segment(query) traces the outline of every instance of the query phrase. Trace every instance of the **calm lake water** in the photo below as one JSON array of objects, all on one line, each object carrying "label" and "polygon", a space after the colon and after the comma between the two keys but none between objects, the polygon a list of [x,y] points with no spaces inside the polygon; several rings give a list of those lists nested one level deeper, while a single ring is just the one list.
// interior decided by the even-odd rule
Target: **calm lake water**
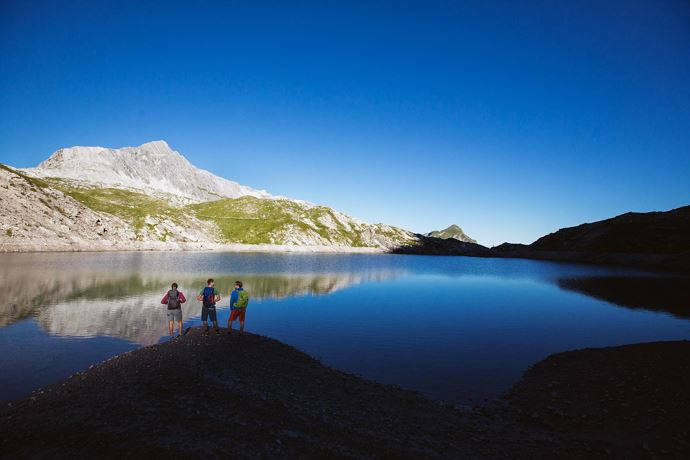
[{"label": "calm lake water", "polygon": [[[438,400],[469,404],[496,397],[509,388],[530,365],[553,353],[573,349],[672,339],[690,339],[690,306],[685,299],[689,280],[631,270],[524,260],[388,255],[340,255],[193,253],[47,253],[39,254],[0,254],[0,400],[14,399],[111,356],[167,339],[166,307],[158,303],[173,280],[190,299],[213,276],[224,297],[218,316],[222,326],[228,319],[227,294],[234,279],[241,279],[253,297],[247,314],[247,330],[284,341],[334,367],[381,382],[416,390]],[[192,299],[182,307],[186,326],[199,325],[200,303]]]}]

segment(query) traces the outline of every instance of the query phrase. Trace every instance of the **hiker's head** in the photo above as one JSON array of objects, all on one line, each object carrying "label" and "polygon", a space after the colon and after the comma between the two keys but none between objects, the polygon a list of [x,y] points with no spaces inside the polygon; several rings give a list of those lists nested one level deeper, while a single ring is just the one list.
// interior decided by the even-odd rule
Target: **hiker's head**
[{"label": "hiker's head", "polygon": [[172,289],[176,289],[178,288],[178,284],[176,283],[172,283],[171,287]]},{"label": "hiker's head", "polygon": [[235,283],[235,287],[237,288],[241,288],[243,287],[243,283],[240,281],[236,281]]},{"label": "hiker's head", "polygon": [[211,287],[214,285],[214,279],[210,278],[207,280],[207,284],[210,288]]}]

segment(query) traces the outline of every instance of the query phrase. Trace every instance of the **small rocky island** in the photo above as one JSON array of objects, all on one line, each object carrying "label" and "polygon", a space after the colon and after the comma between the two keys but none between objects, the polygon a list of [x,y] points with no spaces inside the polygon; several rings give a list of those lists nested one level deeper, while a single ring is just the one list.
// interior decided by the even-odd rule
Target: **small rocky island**
[{"label": "small rocky island", "polygon": [[0,409],[0,451],[5,458],[159,457],[196,456],[248,458],[601,458],[681,458],[690,455],[690,401],[684,393],[690,385],[690,341],[642,344],[602,349],[586,349],[554,355],[532,367],[505,397],[481,407],[459,407],[433,401],[413,392],[372,382],[328,367],[292,347],[256,334],[205,336],[197,329],[191,329],[184,337],[114,357]]}]

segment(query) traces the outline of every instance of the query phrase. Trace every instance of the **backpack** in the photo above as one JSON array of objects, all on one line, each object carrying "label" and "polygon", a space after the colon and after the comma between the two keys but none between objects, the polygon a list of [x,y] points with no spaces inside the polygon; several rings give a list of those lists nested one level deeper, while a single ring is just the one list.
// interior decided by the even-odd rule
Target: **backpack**
[{"label": "backpack", "polygon": [[238,298],[235,304],[236,308],[246,308],[248,304],[249,300],[249,295],[247,291],[243,290],[239,290],[238,293]]},{"label": "backpack", "polygon": [[168,293],[168,301],[167,306],[168,310],[172,310],[181,308],[181,306],[179,298],[179,294],[177,289],[171,289]]},{"label": "backpack", "polygon": [[215,304],[215,294],[214,296],[215,289],[210,287],[205,287],[203,291],[203,306],[207,307],[214,306]]}]

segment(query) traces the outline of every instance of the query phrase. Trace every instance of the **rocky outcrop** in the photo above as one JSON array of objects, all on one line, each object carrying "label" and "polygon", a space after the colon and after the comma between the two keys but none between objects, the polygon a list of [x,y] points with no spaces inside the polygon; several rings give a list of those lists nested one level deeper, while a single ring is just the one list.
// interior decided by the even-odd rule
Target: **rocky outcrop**
[{"label": "rocky outcrop", "polygon": [[158,216],[148,216],[140,228],[135,228],[132,222],[109,213],[96,211],[42,180],[28,176],[3,165],[0,169],[0,252],[35,251],[146,250],[197,249],[211,248],[218,246],[216,228],[212,225],[189,216],[182,225]]},{"label": "rocky outcrop", "polygon": [[76,247],[86,249],[118,246],[123,242],[134,241],[135,235],[124,221],[112,215],[96,212],[43,182],[2,166],[0,170],[0,234],[0,251],[8,251],[26,248],[34,250],[63,248],[68,249]]}]

